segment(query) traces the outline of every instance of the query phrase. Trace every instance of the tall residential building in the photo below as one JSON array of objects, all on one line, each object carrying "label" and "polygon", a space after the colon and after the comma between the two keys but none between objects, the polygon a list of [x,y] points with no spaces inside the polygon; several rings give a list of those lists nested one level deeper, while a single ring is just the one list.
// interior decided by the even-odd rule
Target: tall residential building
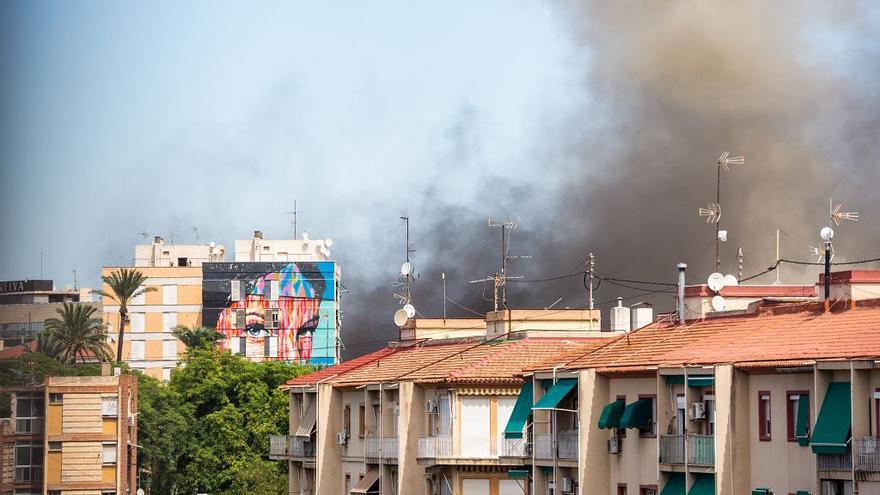
[{"label": "tall residential building", "polygon": [[[194,327],[202,325],[202,265],[211,261],[223,261],[224,248],[213,243],[206,245],[167,245],[161,237],[156,237],[151,245],[136,246],[135,267],[147,277],[144,287],[151,287],[156,290],[140,295],[129,302],[122,359],[132,367],[158,378],[169,379],[172,371],[176,366],[179,353],[185,350],[184,345],[170,333],[178,325]],[[111,342],[111,347],[115,353],[119,329],[119,304],[108,297],[102,299],[104,320]],[[106,276],[120,267],[104,267],[101,275]],[[106,283],[102,288],[106,292],[111,292]]]},{"label": "tall residential building", "polygon": [[109,495],[135,493],[137,472],[137,379],[133,376],[97,376],[93,377],[48,377],[43,385],[0,389],[11,397],[11,417],[0,421],[0,495],[32,494],[61,495]]},{"label": "tall residential building", "polygon": [[[510,332],[493,338],[405,342],[290,381],[290,435],[271,438],[270,457],[290,462],[290,493],[412,494],[443,495],[599,495],[880,494],[880,298],[880,270],[832,273],[832,299],[823,302],[806,294],[780,297],[728,292],[729,297],[758,298],[740,307],[680,321],[668,315],[633,330],[591,344],[569,337],[538,337],[535,330],[520,339]],[[552,328],[552,323],[534,324],[529,317],[529,328]]]},{"label": "tall residential building", "polygon": [[[57,310],[61,308],[64,302],[92,302],[92,297],[89,289],[76,290],[72,289],[55,290],[53,280],[13,280],[11,281],[0,281],[0,350],[29,343],[43,330],[45,321],[58,316]],[[93,305],[100,306],[99,302]]]},{"label": "tall residential building", "polygon": [[311,240],[306,237],[295,240],[265,240],[260,231],[255,231],[253,240],[236,240],[236,262],[203,264],[204,324],[224,334],[224,347],[251,360],[283,360],[319,365],[332,365],[338,362],[341,320],[340,303],[340,267],[330,259],[330,240]]}]

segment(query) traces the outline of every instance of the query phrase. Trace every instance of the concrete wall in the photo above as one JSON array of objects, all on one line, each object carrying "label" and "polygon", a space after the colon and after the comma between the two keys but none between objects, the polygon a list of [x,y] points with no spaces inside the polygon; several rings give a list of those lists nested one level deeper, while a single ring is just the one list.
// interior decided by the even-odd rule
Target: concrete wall
[{"label": "concrete wall", "polygon": [[585,495],[603,495],[611,493],[610,476],[611,456],[607,452],[607,441],[611,434],[611,430],[598,429],[598,421],[603,409],[611,400],[609,392],[609,379],[604,376],[598,375],[595,370],[588,369],[579,371],[579,415],[580,429],[578,467],[580,494]]},{"label": "concrete wall", "polygon": [[336,434],[342,429],[342,408],[343,400],[341,391],[335,389],[329,384],[318,385],[318,417],[316,458],[317,472],[317,480],[316,493],[327,494],[342,493],[343,476],[340,463],[341,450],[336,441]]},{"label": "concrete wall", "polygon": [[[617,483],[626,483],[628,487],[637,487],[641,485],[658,485],[657,461],[658,457],[658,437],[641,437],[638,430],[630,429],[626,431],[626,436],[622,441],[621,455],[610,456],[610,481],[609,494],[616,495]],[[657,394],[657,380],[655,376],[646,378],[609,378],[608,402],[620,395],[625,395],[627,404],[634,402],[642,395]]]},{"label": "concrete wall", "polygon": [[401,382],[399,386],[400,417],[398,441],[399,445],[398,464],[399,494],[417,494],[424,492],[424,467],[418,464],[417,457],[419,437],[426,434],[424,409],[425,395],[424,389],[415,385],[411,382]]}]

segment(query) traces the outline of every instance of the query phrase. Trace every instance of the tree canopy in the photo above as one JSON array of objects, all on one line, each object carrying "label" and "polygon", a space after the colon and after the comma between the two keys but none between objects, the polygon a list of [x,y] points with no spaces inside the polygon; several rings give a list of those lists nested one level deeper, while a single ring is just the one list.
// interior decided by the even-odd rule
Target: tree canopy
[{"label": "tree canopy", "polygon": [[56,310],[59,317],[46,320],[45,329],[38,337],[38,351],[67,363],[84,362],[96,359],[100,361],[112,361],[112,352],[107,343],[107,338],[102,321],[96,314],[97,308],[88,304],[72,303],[65,302],[62,307]]}]

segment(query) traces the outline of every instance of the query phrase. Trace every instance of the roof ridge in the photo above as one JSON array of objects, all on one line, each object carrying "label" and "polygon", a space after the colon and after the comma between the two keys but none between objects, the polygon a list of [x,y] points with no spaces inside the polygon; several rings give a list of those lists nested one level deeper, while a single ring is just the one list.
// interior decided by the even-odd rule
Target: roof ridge
[{"label": "roof ridge", "polygon": [[491,353],[483,358],[478,360],[475,362],[461,367],[449,373],[450,378],[459,376],[468,371],[475,371],[491,361],[495,360],[500,357],[510,353],[513,348],[519,346],[523,341],[524,343],[526,339],[515,341],[506,341],[502,343],[506,344],[504,348],[495,353]]}]

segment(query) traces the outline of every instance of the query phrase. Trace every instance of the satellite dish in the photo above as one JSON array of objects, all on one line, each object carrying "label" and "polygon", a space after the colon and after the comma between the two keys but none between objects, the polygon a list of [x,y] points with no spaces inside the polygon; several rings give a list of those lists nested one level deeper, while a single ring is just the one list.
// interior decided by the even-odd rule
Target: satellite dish
[{"label": "satellite dish", "polygon": [[394,314],[393,320],[396,326],[401,327],[406,324],[408,319],[407,312],[403,309],[398,309]]},{"label": "satellite dish", "polygon": [[719,230],[718,233],[718,238],[721,242],[725,242],[727,241],[727,237],[728,231],[726,230]]},{"label": "satellite dish", "polygon": [[723,280],[724,286],[738,286],[739,284],[737,279],[734,275],[730,274],[726,274],[728,275],[724,275]]},{"label": "satellite dish", "polygon": [[402,266],[400,271],[402,276],[409,276],[412,272],[412,264],[408,261],[404,262]]},{"label": "satellite dish", "polygon": [[719,292],[726,284],[725,276],[720,273],[716,272],[711,274],[708,278],[707,283],[708,287],[714,292]]},{"label": "satellite dish", "polygon": [[712,308],[716,311],[720,312],[725,310],[726,304],[724,297],[719,295],[717,295],[712,298],[711,302]]},{"label": "satellite dish", "polygon": [[411,318],[415,316],[416,312],[415,307],[411,304],[405,304],[402,309],[406,314],[408,318]]},{"label": "satellite dish", "polygon": [[834,235],[834,230],[830,227],[823,227],[820,231],[820,237],[825,241],[831,241]]},{"label": "satellite dish", "polygon": [[329,238],[324,240],[324,245],[328,248],[332,247],[333,243],[333,240]]}]

